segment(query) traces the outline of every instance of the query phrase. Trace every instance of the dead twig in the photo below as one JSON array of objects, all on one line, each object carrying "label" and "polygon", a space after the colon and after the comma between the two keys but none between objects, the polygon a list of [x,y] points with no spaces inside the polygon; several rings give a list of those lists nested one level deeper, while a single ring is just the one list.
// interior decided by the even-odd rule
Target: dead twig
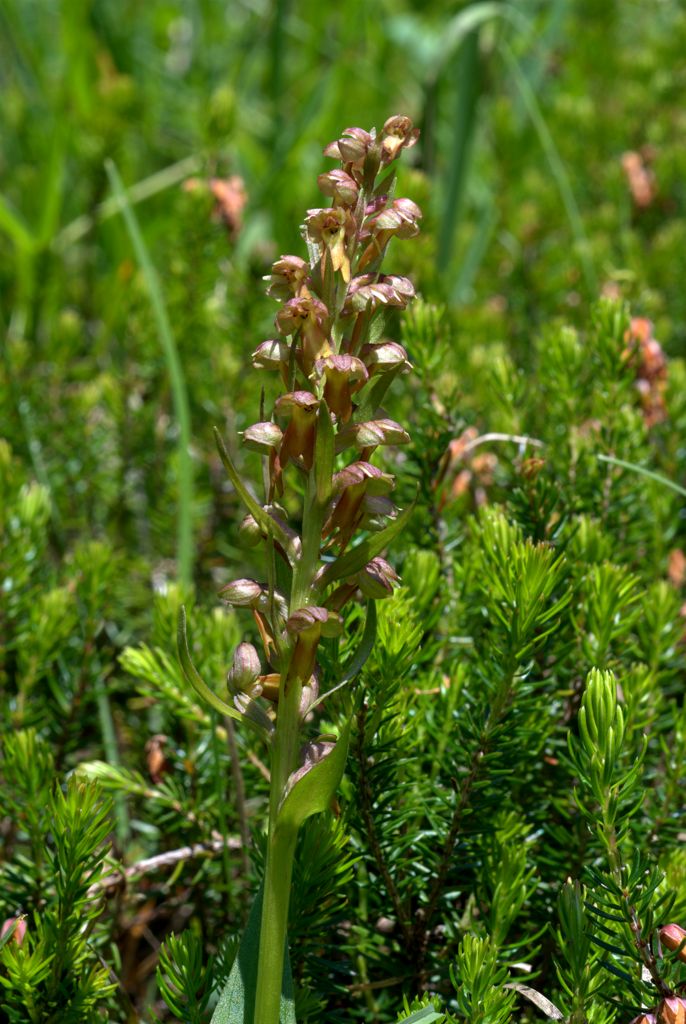
[{"label": "dead twig", "polygon": [[114,872],[102,878],[89,887],[88,894],[91,898],[99,895],[103,892],[124,886],[130,880],[138,876],[153,873],[162,869],[174,866],[183,861],[203,857],[212,857],[221,852],[225,848],[236,850],[242,848],[242,843],[240,839],[232,837],[214,839],[208,842],[196,843],[159,854],[152,857],[140,860],[119,872]]}]

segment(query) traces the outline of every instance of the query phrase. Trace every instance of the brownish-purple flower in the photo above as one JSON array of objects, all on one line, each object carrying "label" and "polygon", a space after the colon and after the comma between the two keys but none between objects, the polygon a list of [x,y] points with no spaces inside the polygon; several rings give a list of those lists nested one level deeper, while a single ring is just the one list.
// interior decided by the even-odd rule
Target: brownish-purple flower
[{"label": "brownish-purple flower", "polygon": [[319,299],[310,295],[304,295],[287,301],[276,316],[276,326],[284,335],[295,335],[299,333],[301,338],[301,347],[298,353],[303,371],[309,376],[316,359],[329,354],[331,350],[326,328],[329,312],[324,303]]},{"label": "brownish-purple flower", "polygon": [[302,258],[292,255],[284,255],[273,264],[271,274],[264,279],[270,282],[266,293],[278,300],[285,300],[301,294],[307,290],[307,282],[309,274],[308,264]]},{"label": "brownish-purple flower", "polygon": [[358,526],[364,511],[364,503],[365,497],[373,496],[377,497],[387,495],[393,488],[393,477],[367,462],[361,460],[351,464],[335,474],[333,480],[334,506],[323,528],[323,537],[335,536],[342,549],[346,546]]},{"label": "brownish-purple flower", "polygon": [[283,436],[280,451],[281,466],[285,468],[290,460],[301,459],[305,468],[310,469],[313,461],[317,412],[320,401],[310,392],[301,390],[280,396],[275,403],[276,414],[290,419]]},{"label": "brownish-purple flower", "polygon": [[368,373],[363,361],[357,357],[345,354],[328,356],[315,362],[315,370],[318,377],[324,379],[324,398],[329,408],[337,417],[340,422],[347,422],[352,414],[352,396],[363,387],[368,378]]},{"label": "brownish-purple flower", "polygon": [[323,194],[332,198],[335,203],[346,206],[355,206],[359,195],[359,187],[354,178],[342,169],[335,169],[318,176],[318,183],[320,190]]},{"label": "brownish-purple flower", "polygon": [[336,612],[317,606],[308,606],[294,611],[286,623],[286,629],[296,640],[290,666],[292,674],[302,682],[309,680],[315,669],[316,650],[321,637],[333,637],[341,634],[343,627],[342,620]]},{"label": "brownish-purple flower", "polygon": [[383,341],[376,344],[367,344],[361,349],[360,356],[366,366],[370,376],[381,374],[402,367],[401,372],[407,372],[412,368],[408,359],[406,350],[399,343],[391,341]]},{"label": "brownish-purple flower", "polygon": [[309,210],[305,225],[309,240],[318,244],[330,255],[334,272],[340,271],[343,280],[347,283],[350,279],[350,259],[348,251],[348,245],[355,233],[355,222],[349,210],[339,207],[331,207]]},{"label": "brownish-purple flower", "polygon": [[338,159],[347,164],[351,164],[361,168],[367,154],[375,139],[375,135],[360,128],[352,127],[344,130],[341,137],[324,148],[324,155]]},{"label": "brownish-purple flower", "polygon": [[393,161],[403,149],[413,147],[419,138],[419,129],[414,128],[411,119],[404,115],[395,115],[385,122],[380,136],[382,153],[381,162],[384,166]]}]

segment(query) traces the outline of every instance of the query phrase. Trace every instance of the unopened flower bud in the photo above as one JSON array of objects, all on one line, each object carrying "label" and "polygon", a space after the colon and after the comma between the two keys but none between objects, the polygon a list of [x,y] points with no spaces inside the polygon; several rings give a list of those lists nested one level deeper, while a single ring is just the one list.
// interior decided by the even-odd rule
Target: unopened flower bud
[{"label": "unopened flower bud", "polygon": [[342,451],[352,443],[361,449],[383,445],[389,445],[404,444],[410,441],[409,435],[399,423],[389,419],[380,419],[358,424],[350,424],[338,434],[336,447],[338,451]]},{"label": "unopened flower bud", "polygon": [[637,1016],[633,1018],[630,1024],[657,1024],[657,1018],[655,1013],[649,1013],[642,1013]]},{"label": "unopened flower bud", "polygon": [[255,608],[259,603],[265,589],[256,581],[252,579],[244,578],[230,582],[220,589],[219,594],[226,603],[236,607],[248,607]]},{"label": "unopened flower bud", "polygon": [[399,366],[403,367],[403,373],[412,368],[408,360],[406,350],[398,343],[391,341],[385,341],[377,344],[367,344],[362,349],[360,355],[366,366],[370,376],[384,373]]},{"label": "unopened flower bud", "polygon": [[288,365],[290,354],[290,349],[288,344],[282,339],[268,339],[260,344],[253,354],[252,357],[253,366],[260,369],[279,370],[285,365]]},{"label": "unopened flower bud", "polygon": [[679,950],[677,958],[683,962],[686,962],[686,930],[676,924],[672,923],[665,926],[659,929],[659,937],[662,945],[671,951]]},{"label": "unopened flower bud", "polygon": [[377,600],[392,596],[394,586],[398,585],[400,581],[398,575],[390,564],[384,559],[380,557],[375,557],[361,570],[357,573],[353,579],[364,596]]},{"label": "unopened flower bud", "polygon": [[335,169],[318,176],[318,183],[320,190],[324,195],[332,197],[335,201],[347,206],[354,206],[357,201],[359,190],[358,184],[351,176],[341,169]]},{"label": "unopened flower bud", "polygon": [[264,535],[261,528],[252,515],[248,513],[242,520],[238,531],[239,537],[243,545],[247,547],[254,547],[264,539]]},{"label": "unopened flower bud", "polygon": [[351,163],[361,166],[367,153],[375,138],[373,134],[359,128],[353,127],[344,130],[342,137],[326,146],[323,152],[327,156],[336,158],[345,163]]},{"label": "unopened flower bud", "polygon": [[234,653],[232,666],[227,676],[227,680],[229,691],[233,696],[239,693],[247,693],[253,698],[259,696],[261,692],[261,687],[258,680],[261,672],[261,666],[258,654],[254,646],[246,642],[239,644]]},{"label": "unopened flower bud", "polygon": [[673,996],[664,999],[658,1008],[657,1018],[664,1024],[686,1024],[686,999],[679,997]]},{"label": "unopened flower bud", "polygon": [[278,425],[272,422],[259,422],[248,427],[243,434],[243,442],[248,449],[259,452],[262,454],[268,454],[273,450],[278,449],[283,437],[283,433]]}]

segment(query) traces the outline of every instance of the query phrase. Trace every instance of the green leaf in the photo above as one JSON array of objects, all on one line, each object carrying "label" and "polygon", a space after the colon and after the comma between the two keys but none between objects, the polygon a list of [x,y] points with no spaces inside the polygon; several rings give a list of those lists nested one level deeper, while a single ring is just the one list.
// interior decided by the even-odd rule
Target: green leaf
[{"label": "green leaf", "polygon": [[327,503],[331,495],[335,443],[333,426],[326,402],[322,399],[319,407],[315,445],[314,469],[317,500],[322,507]]},{"label": "green leaf", "polygon": [[498,44],[499,50],[515,82],[524,106],[537,134],[553,178],[556,183],[577,247],[584,277],[589,293],[594,294],[597,290],[597,278],[583,221],[566,166],[560,155],[540,106],[535,92],[514,54],[505,40],[501,38]]},{"label": "green leaf", "polygon": [[427,1006],[410,1014],[409,1016],[400,1018],[399,1024],[426,1024],[432,1024],[432,1022],[441,1021],[445,1018],[445,1014],[438,1012],[431,1006]]},{"label": "green leaf", "polygon": [[346,683],[355,677],[361,670],[371,653],[376,639],[377,620],[376,603],[373,599],[367,602],[367,612],[363,636],[355,653],[345,670],[342,683]]},{"label": "green leaf", "polygon": [[386,393],[395,379],[403,372],[403,365],[399,364],[381,375],[363,391],[361,401],[354,414],[354,422],[362,423],[372,418],[380,406]]},{"label": "green leaf", "polygon": [[[228,980],[211,1019],[211,1024],[253,1024],[260,938],[260,927],[264,889],[260,887],[252,907],[244,934]],[[293,984],[287,945],[284,954],[284,963],[279,1024],[296,1024],[294,1001]]]},{"label": "green leaf", "polygon": [[618,968],[611,962],[607,960],[602,960],[601,963],[606,970],[627,984],[633,985],[634,980],[630,974]]},{"label": "green leaf", "polygon": [[0,195],[0,229],[10,236],[17,247],[27,252],[33,252],[37,248],[37,244],[29,228],[19,214],[15,212],[9,202],[4,196]]},{"label": "green leaf", "polygon": [[189,586],[192,580],[194,553],[193,524],[194,477],[191,453],[191,421],[190,404],[184,372],[163,295],[161,285],[127,192],[114,162],[107,159],[105,166],[112,190],[119,206],[135,253],[146,283],[160,344],[166,363],[173,399],[174,410],[179,429],[177,450],[178,482],[177,555],[179,578],[183,585]]},{"label": "green leaf", "polygon": [[608,943],[601,939],[596,934],[591,934],[590,938],[592,942],[607,951],[619,956],[625,957],[628,955],[626,949],[615,944]]},{"label": "green leaf", "polygon": [[653,480],[671,489],[682,496],[686,498],[686,490],[675,482],[664,476],[654,472],[640,465],[610,456],[601,454],[597,457],[601,461],[627,469]]},{"label": "green leaf", "polygon": [[383,530],[372,535],[352,549],[325,567],[316,585],[320,591],[338,579],[350,577],[364,567],[370,560],[378,555],[404,528],[412,514],[414,509],[414,502]]},{"label": "green leaf", "polygon": [[333,748],[304,768],[299,769],[292,774],[287,785],[286,792],[278,812],[276,828],[297,831],[303,822],[312,815],[327,810],[341,780],[346,762],[351,722],[347,722]]},{"label": "green leaf", "polygon": [[354,679],[361,670],[371,653],[376,639],[377,622],[376,603],[373,599],[367,603],[367,613],[363,635],[355,652],[345,669],[344,674],[340,682],[328,691],[319,696],[309,707],[310,712],[334,693],[341,689]]},{"label": "green leaf", "polygon": [[263,738],[268,734],[264,725],[251,713],[252,709],[248,709],[244,715],[218,697],[202,679],[192,662],[187,640],[185,607],[182,606],[179,612],[177,632],[177,647],[179,660],[185,677],[187,681],[201,699],[220,713],[240,722],[244,722]]},{"label": "green leaf", "polygon": [[239,496],[250,513],[261,528],[287,551],[289,544],[289,539],[272,517],[268,515],[246,487],[233,463],[216,426],[213,431],[220,458],[227,473]]},{"label": "green leaf", "polygon": [[517,27],[526,31],[531,25],[530,20],[513,4],[485,1],[480,3],[474,3],[461,10],[448,22],[440,36],[440,44],[433,60],[433,72],[437,76],[454,56],[468,35],[490,21],[500,18],[508,20]]}]

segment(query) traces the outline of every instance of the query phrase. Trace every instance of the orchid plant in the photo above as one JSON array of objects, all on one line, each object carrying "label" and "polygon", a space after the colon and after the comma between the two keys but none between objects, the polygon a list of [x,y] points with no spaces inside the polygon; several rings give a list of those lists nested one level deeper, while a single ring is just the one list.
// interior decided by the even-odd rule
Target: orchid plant
[{"label": "orchid plant", "polygon": [[[322,676],[317,659],[322,641],[343,636],[348,602],[367,601],[366,621],[354,651],[340,668],[329,693],[352,683],[374,643],[375,601],[391,595],[399,578],[381,553],[403,526],[412,509],[399,512],[391,499],[395,478],[372,461],[379,447],[408,443],[409,437],[403,426],[388,417],[381,404],[395,378],[411,369],[404,348],[383,336],[387,310],[404,310],[415,294],[410,280],[381,272],[389,241],[416,236],[422,211],[409,198],[394,198],[396,157],[416,143],[419,133],[407,116],[389,117],[380,132],[349,128],[323,151],[342,165],[319,176],[317,184],[331,206],[309,210],[302,229],[309,259],[287,254],[273,264],[267,293],[279,302],[275,338],[262,342],[252,356],[255,368],[279,374],[283,388],[268,419],[265,415],[242,433],[245,447],[262,455],[265,468],[265,501],[259,502],[239,474],[218,432],[216,438],[223,464],[247,511],[240,533],[247,543],[264,546],[267,579],[237,579],[221,589],[221,598],[231,606],[251,611],[263,652],[247,641],[237,647],[228,676],[229,704],[203,682],[191,661],[183,610],[179,622],[179,654],[188,682],[218,711],[243,723],[262,737],[270,749],[270,798],[265,876],[243,943],[259,940],[256,976],[248,957],[239,955],[213,1019],[273,1024],[286,1018],[288,962],[284,955],[293,860],[298,831],[305,818],[328,808],[345,767],[350,721],[344,722],[337,735],[319,734],[316,710],[329,694],[319,692]],[[296,501],[300,514],[288,514]]]}]

